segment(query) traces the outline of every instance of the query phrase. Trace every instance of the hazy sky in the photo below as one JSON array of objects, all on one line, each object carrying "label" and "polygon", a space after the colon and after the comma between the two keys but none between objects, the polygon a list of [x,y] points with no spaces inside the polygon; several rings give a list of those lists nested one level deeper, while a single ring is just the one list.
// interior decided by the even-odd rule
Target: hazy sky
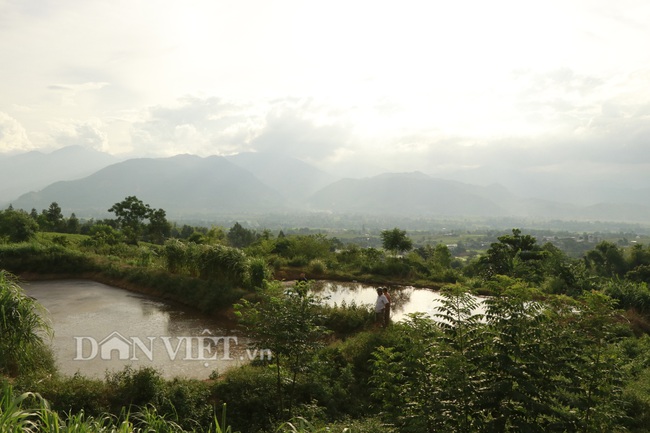
[{"label": "hazy sky", "polygon": [[454,1],[276,0],[0,0],[0,150],[3,154],[36,149],[47,151],[75,143],[122,156],[167,156],[187,152],[204,156],[254,150],[279,151],[320,164],[339,162],[397,171],[416,170],[435,173],[498,163],[550,171],[568,168],[622,173],[650,169],[650,0],[458,0]]}]

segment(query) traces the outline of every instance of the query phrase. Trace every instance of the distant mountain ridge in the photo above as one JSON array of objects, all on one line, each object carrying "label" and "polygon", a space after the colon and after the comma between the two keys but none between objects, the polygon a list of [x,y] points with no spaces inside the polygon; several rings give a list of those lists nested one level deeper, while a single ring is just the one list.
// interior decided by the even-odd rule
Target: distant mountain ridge
[{"label": "distant mountain ridge", "polygon": [[265,185],[251,173],[231,163],[223,157],[213,156],[205,158],[189,155],[179,155],[168,158],[137,158],[114,164],[80,180],[57,182],[40,191],[26,194],[13,201],[14,208],[41,210],[48,207],[51,202],[56,201],[62,209],[74,212],[79,216],[99,216],[108,214],[107,209],[127,196],[134,195],[154,208],[162,208],[170,215],[206,215],[217,213],[265,212],[284,209],[284,200],[278,192]]},{"label": "distant mountain ridge", "polygon": [[48,153],[33,151],[21,154],[0,157],[0,203],[12,200],[25,193],[41,189],[57,181],[78,179],[89,175],[102,168],[119,161],[119,159],[108,154],[79,146],[70,146]]},{"label": "distant mountain ridge", "polygon": [[338,179],[331,175],[311,165],[299,160],[285,155],[261,152],[246,152],[226,157],[227,160],[251,172],[259,179],[270,187],[278,191],[289,201],[299,206],[307,197]]},{"label": "distant mountain ridge", "polygon": [[435,179],[419,172],[410,173],[388,173],[364,179],[342,179],[322,189],[310,197],[308,202],[311,207],[318,210],[326,210],[334,212],[375,213],[383,214],[421,216],[427,215],[450,216],[504,216],[507,212],[494,202],[477,193],[473,192],[466,186],[458,182]]},{"label": "distant mountain ridge", "polygon": [[[153,207],[164,209],[170,219],[197,218],[208,220],[216,216],[228,215],[237,218],[274,213],[308,213],[389,216],[425,218],[514,218],[539,220],[590,220],[647,223],[650,215],[650,205],[643,202],[614,204],[605,202],[587,206],[538,198],[516,196],[499,183],[483,186],[433,177],[421,172],[385,173],[360,179],[337,178],[307,163],[285,155],[245,153],[226,157],[182,155],[166,158],[135,158],[109,164],[84,177],[70,179],[76,171],[64,172],[63,165],[57,167],[62,180],[48,184],[40,189],[6,200],[4,204],[27,210],[35,209],[40,212],[56,201],[67,216],[73,212],[80,218],[110,217],[107,208],[133,194]],[[24,154],[22,165],[15,163],[31,174],[43,164],[42,155]],[[49,164],[60,164],[59,155],[85,153],[80,148],[72,148],[56,153]],[[105,163],[107,159],[96,158],[95,164]],[[26,187],[15,185],[16,190]]]}]

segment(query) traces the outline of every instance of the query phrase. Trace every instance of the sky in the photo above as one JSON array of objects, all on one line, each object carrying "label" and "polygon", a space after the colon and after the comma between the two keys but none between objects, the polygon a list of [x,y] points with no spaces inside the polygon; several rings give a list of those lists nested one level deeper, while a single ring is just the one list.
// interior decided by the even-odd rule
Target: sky
[{"label": "sky", "polygon": [[650,157],[650,3],[646,0],[460,0],[454,1],[310,0],[0,0],[0,155],[36,150],[48,152],[69,145],[81,145],[122,157],[161,157],[187,153],[203,156],[268,151],[285,153],[324,168],[343,167],[359,174],[384,171],[421,171],[435,175],[475,169],[497,170],[524,169],[533,172],[605,173],[613,178],[635,173],[634,183],[649,179]]}]

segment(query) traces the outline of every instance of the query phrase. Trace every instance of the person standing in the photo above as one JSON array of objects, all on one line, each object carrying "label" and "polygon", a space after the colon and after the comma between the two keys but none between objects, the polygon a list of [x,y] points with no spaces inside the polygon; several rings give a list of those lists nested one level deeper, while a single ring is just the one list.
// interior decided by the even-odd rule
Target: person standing
[{"label": "person standing", "polygon": [[385,311],[386,307],[389,303],[381,288],[377,288],[377,295],[378,295],[375,306],[376,321],[380,326],[384,327],[386,326],[385,319]]},{"label": "person standing", "polygon": [[384,326],[386,326],[390,323],[390,319],[391,305],[392,304],[390,295],[387,288],[383,286],[382,291],[383,295],[385,296],[388,302],[385,307],[384,310]]}]

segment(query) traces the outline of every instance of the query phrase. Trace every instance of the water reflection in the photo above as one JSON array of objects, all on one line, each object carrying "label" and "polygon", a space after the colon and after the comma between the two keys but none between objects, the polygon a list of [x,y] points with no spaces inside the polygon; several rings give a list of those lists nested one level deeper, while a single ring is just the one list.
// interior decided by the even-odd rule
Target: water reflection
[{"label": "water reflection", "polygon": [[159,370],[164,377],[208,378],[213,371],[222,372],[230,368],[249,362],[248,340],[235,327],[233,323],[208,316],[182,306],[91,281],[81,280],[28,282],[21,284],[27,294],[36,298],[46,309],[54,330],[53,346],[60,371],[64,374],[71,375],[78,372],[91,377],[104,377],[106,371],[120,370],[129,365],[135,367],[153,367]]},{"label": "water reflection", "polygon": [[[418,289],[411,286],[388,286],[392,304],[391,309],[392,319],[396,321],[402,320],[409,314],[420,312],[432,316],[436,313],[436,309],[440,304],[442,297],[438,292],[425,289]],[[377,297],[376,286],[357,283],[352,283],[325,281],[314,281],[312,288],[314,293],[322,296],[327,304],[331,305],[352,304],[374,306]]]}]

